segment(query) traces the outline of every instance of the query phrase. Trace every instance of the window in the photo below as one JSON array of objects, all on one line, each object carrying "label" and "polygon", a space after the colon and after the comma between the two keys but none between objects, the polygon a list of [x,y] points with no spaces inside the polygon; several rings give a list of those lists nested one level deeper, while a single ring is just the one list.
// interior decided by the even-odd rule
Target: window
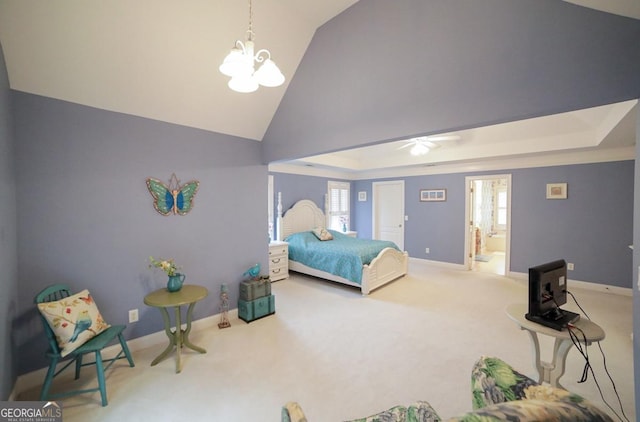
[{"label": "window", "polygon": [[328,228],[336,230],[342,230],[346,227],[348,231],[350,218],[350,182],[344,182],[328,181],[328,201],[327,224]]}]

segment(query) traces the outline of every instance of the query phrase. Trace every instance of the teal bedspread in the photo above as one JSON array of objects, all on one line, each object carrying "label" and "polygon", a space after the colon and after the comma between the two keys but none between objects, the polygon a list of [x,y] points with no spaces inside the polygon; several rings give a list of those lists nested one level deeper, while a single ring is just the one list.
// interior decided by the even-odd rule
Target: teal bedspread
[{"label": "teal bedspread", "polygon": [[310,231],[291,234],[285,240],[289,245],[289,259],[300,263],[312,268],[337,275],[358,284],[362,281],[362,266],[368,264],[385,248],[389,247],[399,250],[396,244],[390,241],[356,239],[337,231],[329,230],[333,236],[333,240],[321,241]]}]

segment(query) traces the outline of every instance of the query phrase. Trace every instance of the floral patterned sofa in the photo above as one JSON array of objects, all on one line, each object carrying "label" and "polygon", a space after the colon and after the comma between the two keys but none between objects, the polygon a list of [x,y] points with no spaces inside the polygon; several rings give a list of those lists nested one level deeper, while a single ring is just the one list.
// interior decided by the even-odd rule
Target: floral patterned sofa
[{"label": "floral patterned sofa", "polygon": [[[551,387],[547,385],[541,385],[515,370],[503,361],[497,358],[483,356],[474,365],[471,377],[472,403],[474,411],[446,420],[462,422],[508,421],[519,422],[547,421],[572,422],[588,421],[592,422],[613,422],[610,416],[586,400],[565,390]],[[349,422],[439,422],[443,420],[427,402],[421,401],[408,406],[397,406],[376,414]],[[289,402],[282,409],[282,422],[308,422],[300,406],[294,402]]]}]

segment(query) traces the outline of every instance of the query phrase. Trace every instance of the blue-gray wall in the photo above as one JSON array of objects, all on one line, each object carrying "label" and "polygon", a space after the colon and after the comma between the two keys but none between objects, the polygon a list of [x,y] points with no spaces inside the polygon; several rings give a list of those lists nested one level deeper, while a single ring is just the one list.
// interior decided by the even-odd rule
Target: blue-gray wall
[{"label": "blue-gray wall", "polygon": [[[295,158],[406,137],[480,126],[596,106],[640,97],[640,21],[597,11],[556,0],[428,0],[369,0],[358,2],[317,30],[265,135],[263,156],[265,162]],[[640,379],[640,302],[636,292],[634,312],[634,355],[636,379]],[[634,273],[640,262],[639,251],[634,249]],[[636,245],[640,244],[640,225],[634,231]],[[640,386],[635,386],[636,402],[640,403]],[[634,217],[640,217],[640,207],[635,206]],[[636,196],[640,195],[636,176]]]},{"label": "blue-gray wall", "polygon": [[583,108],[640,97],[640,21],[601,12],[556,0],[400,0],[368,0],[358,2],[317,30],[264,137],[266,162],[299,157],[415,135],[472,127]]},{"label": "blue-gray wall", "polygon": [[[540,168],[513,171],[512,200],[512,246],[511,267],[513,271],[526,273],[529,266],[560,258],[576,264],[569,278],[627,288],[632,288],[632,251],[628,248],[633,242],[633,219],[634,161],[617,162]],[[564,200],[546,200],[546,183],[568,182],[568,198]]]},{"label": "blue-gray wall", "polygon": [[[638,413],[640,400],[640,383],[636,380],[640,380],[640,277],[639,271],[640,265],[640,166],[636,165],[634,177],[635,182],[634,189],[634,216],[633,239],[634,250],[633,255],[633,275],[632,279],[633,291],[633,326],[634,368],[635,392],[636,414]],[[640,154],[640,107],[636,115],[636,161]]]},{"label": "blue-gray wall", "polygon": [[[632,286],[632,252],[628,247],[633,241],[633,215],[634,161],[615,162],[504,170],[498,172],[442,174],[399,178],[405,181],[405,213],[409,218],[405,225],[405,248],[411,257],[463,265],[465,250],[465,177],[473,175],[512,174],[511,253],[510,272],[526,273],[531,266],[562,258],[576,265],[571,274],[572,279],[628,288]],[[306,198],[316,200],[313,196],[305,197],[307,191],[320,198],[326,190],[326,178],[317,177],[274,174],[274,182],[282,192],[285,211],[295,201]],[[356,198],[359,191],[367,192],[367,202],[352,201],[352,229],[357,230],[360,238],[371,238],[372,216],[372,183],[379,180],[359,180],[352,183],[352,198]],[[568,182],[568,198],[564,200],[546,200],[546,183]],[[443,188],[447,190],[447,200],[443,202],[419,202],[419,190],[430,188]],[[426,247],[430,247],[430,255],[423,253]]]},{"label": "blue-gray wall", "polygon": [[18,293],[17,236],[16,182],[14,160],[9,81],[4,59],[3,49],[0,44],[0,266],[2,273],[0,280],[0,310],[0,374],[0,400],[7,400],[12,390],[17,374],[17,357],[15,350],[13,324],[16,317]]},{"label": "blue-gray wall", "polygon": [[[359,2],[318,30],[297,71],[262,144],[263,163],[413,135],[519,119],[640,97],[640,22],[579,7],[556,0],[429,0],[370,0]],[[168,251],[199,277],[212,277],[219,269],[204,274],[192,268],[200,250],[185,240],[191,235],[197,243],[208,241],[236,267],[241,267],[237,253],[227,255],[228,244],[217,240],[226,227],[205,228],[202,215],[159,220],[160,216],[138,217],[146,209],[139,200],[148,193],[135,182],[150,176],[167,179],[174,170],[183,181],[193,176],[213,186],[215,182],[226,183],[235,202],[255,200],[265,170],[252,163],[235,163],[236,147],[228,147],[226,137],[89,109],[81,109],[40,99],[27,99],[21,93],[16,100],[20,134],[15,141],[23,152],[18,157],[19,189],[30,188],[19,197],[20,284],[19,321],[32,327],[28,311],[35,286],[69,277],[74,286],[94,286],[116,310],[107,314],[117,322],[125,320],[125,310],[144,293],[141,284],[161,282],[148,279],[142,259],[173,235],[177,246]],[[263,234],[264,207],[254,207],[227,223],[238,237],[254,228]],[[208,197],[206,214],[213,222],[238,211],[217,198]],[[640,309],[636,293],[634,313],[636,375],[640,374]],[[160,328],[156,317],[143,315],[143,321],[128,329],[131,337]],[[13,329],[22,351],[33,335],[33,330]],[[4,203],[0,223],[11,230],[11,205],[6,215]],[[11,174],[11,156],[0,158],[0,171]],[[127,288],[122,304],[112,305],[115,291]],[[4,66],[0,66],[0,96],[6,93]],[[253,259],[252,245],[245,240],[240,250]],[[10,127],[0,106],[0,131]],[[3,336],[0,357],[6,359],[9,349]],[[84,197],[79,203],[70,187],[78,186]],[[10,279],[0,285],[15,293],[15,282]],[[68,229],[89,237],[76,240],[67,234]],[[57,218],[47,227],[40,221],[51,214]],[[0,139],[1,148],[11,144],[11,136]],[[2,377],[2,388],[13,380],[11,374]],[[46,249],[68,248],[66,255],[56,250],[49,256]],[[243,177],[251,180],[238,186],[232,179]],[[634,228],[635,244],[640,244],[640,228]],[[78,152],[64,150],[70,143],[80,147]],[[636,176],[636,192],[640,197],[640,176]],[[60,163],[48,162],[46,150]],[[115,140],[113,146],[102,145],[104,139]],[[204,182],[196,200],[203,201]],[[80,259],[70,262],[71,253],[78,253]],[[634,269],[640,263],[636,249]],[[104,162],[95,158],[95,154],[105,155]],[[175,166],[167,157],[178,156]],[[635,207],[635,217],[640,217],[640,206]],[[213,312],[211,299],[205,312]],[[636,397],[640,403],[640,388],[636,387]],[[213,164],[203,162],[207,156],[213,159]],[[135,160],[145,165],[138,170]]]},{"label": "blue-gray wall", "polygon": [[[148,256],[174,258],[187,276],[186,282],[203,285],[209,289],[210,295],[195,307],[194,318],[202,318],[219,312],[220,283],[230,284],[230,302],[236,304],[237,286],[245,269],[259,261],[266,269],[268,244],[266,218],[267,167],[261,164],[259,142],[204,131],[92,108],[12,90],[15,125],[19,248],[18,253],[19,281],[18,325],[14,327],[20,359],[19,374],[44,366],[42,334],[32,299],[40,289],[52,283],[66,282],[75,290],[89,288],[105,318],[110,323],[127,323],[128,309],[140,309],[140,322],[127,325],[126,338],[133,338],[163,330],[160,312],[143,304],[144,295],[155,289],[166,286],[166,275],[148,268]],[[186,216],[162,216],[155,211],[145,181],[149,176],[167,182],[173,172],[184,183],[193,178],[200,181],[194,207]]]},{"label": "blue-gray wall", "polygon": [[282,211],[285,212],[298,201],[302,199],[310,199],[319,207],[324,211],[325,196],[328,191],[328,181],[335,181],[346,182],[346,180],[338,178],[323,177],[302,175],[295,175],[283,173],[275,173],[271,173],[274,177],[274,207],[273,216],[277,217],[277,196],[278,192],[282,192]]}]

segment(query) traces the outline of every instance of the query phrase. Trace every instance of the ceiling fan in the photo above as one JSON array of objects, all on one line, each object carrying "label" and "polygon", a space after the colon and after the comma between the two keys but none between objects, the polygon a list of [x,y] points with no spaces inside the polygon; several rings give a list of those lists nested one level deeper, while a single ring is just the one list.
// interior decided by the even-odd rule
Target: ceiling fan
[{"label": "ceiling fan", "polygon": [[431,150],[439,147],[441,142],[457,141],[461,139],[460,135],[454,134],[443,134],[439,135],[425,136],[415,137],[404,141],[407,143],[397,149],[402,149],[411,147],[410,151],[411,155],[417,156],[426,155]]}]

